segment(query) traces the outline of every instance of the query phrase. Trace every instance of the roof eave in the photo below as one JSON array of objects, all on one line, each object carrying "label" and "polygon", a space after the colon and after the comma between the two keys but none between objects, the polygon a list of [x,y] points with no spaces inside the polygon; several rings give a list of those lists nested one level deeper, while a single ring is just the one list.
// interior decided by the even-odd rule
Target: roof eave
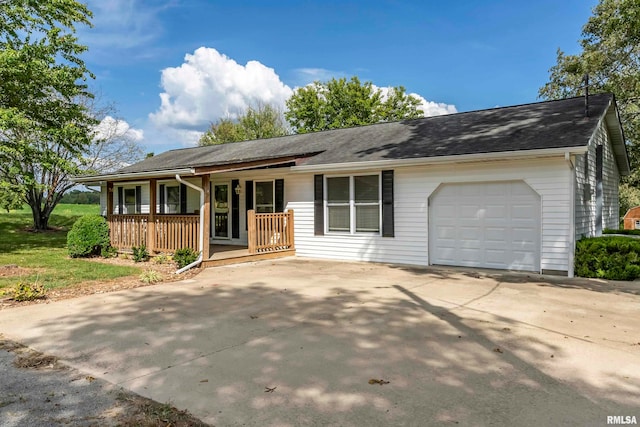
[{"label": "roof eave", "polygon": [[587,146],[580,146],[576,147],[562,147],[549,149],[521,150],[487,153],[480,153],[459,155],[415,158],[409,159],[390,159],[360,162],[352,162],[325,164],[302,165],[290,167],[292,172],[316,172],[346,170],[360,170],[393,167],[402,167],[427,165],[449,163],[462,163],[482,161],[516,159],[522,158],[545,157],[563,156],[567,153],[572,154],[582,154],[587,151]]},{"label": "roof eave", "polygon": [[194,175],[196,171],[192,168],[179,168],[181,169],[176,169],[127,173],[116,173],[100,175],[84,176],[75,177],[71,178],[72,182],[79,183],[94,183],[102,181],[108,181],[127,180],[138,179],[153,178],[175,176],[176,174],[185,175]]},{"label": "roof eave", "polygon": [[617,107],[616,106],[615,98],[612,97],[610,104],[605,114],[604,118],[609,134],[616,161],[620,175],[626,176],[631,173],[630,163],[623,130]]}]

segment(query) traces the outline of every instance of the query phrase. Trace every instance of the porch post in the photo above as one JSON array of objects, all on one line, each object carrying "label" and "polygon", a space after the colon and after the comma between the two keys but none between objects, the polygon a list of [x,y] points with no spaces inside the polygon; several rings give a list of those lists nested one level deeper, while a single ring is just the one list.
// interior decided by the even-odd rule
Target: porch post
[{"label": "porch post", "polygon": [[256,221],[255,210],[252,209],[247,211],[248,233],[248,250],[251,255],[256,253],[257,240],[256,231]]},{"label": "porch post", "polygon": [[204,191],[204,205],[200,208],[205,211],[201,213],[204,217],[202,234],[203,232],[203,245],[202,252],[203,260],[209,259],[210,255],[210,247],[209,243],[210,229],[211,217],[210,219],[211,208],[210,210],[211,199],[210,176],[209,174],[206,174],[201,177],[201,185]]},{"label": "porch post", "polygon": [[147,249],[150,254],[154,253],[155,249],[155,223],[156,219],[157,199],[156,191],[157,189],[157,180],[153,177],[149,182],[150,188],[150,192],[149,211],[147,229]]},{"label": "porch post", "polygon": [[109,232],[110,244],[114,247],[114,233],[112,220],[114,203],[113,202],[113,192],[114,186],[112,181],[108,181],[106,187],[106,216],[109,227]]}]

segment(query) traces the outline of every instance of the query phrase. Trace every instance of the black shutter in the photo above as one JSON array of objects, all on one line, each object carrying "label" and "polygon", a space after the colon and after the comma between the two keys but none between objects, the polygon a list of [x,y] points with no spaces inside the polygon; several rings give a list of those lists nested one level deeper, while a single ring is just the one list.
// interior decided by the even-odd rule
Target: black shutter
[{"label": "black shutter", "polygon": [[124,199],[123,192],[123,187],[118,187],[117,194],[118,192],[118,214],[122,215],[123,213],[123,204],[124,202],[123,197]]},{"label": "black shutter", "polygon": [[162,184],[159,187],[159,202],[160,206],[159,213],[164,214],[165,212],[165,186],[166,185]]},{"label": "black shutter", "polygon": [[180,184],[180,213],[183,214],[187,213],[187,186],[184,184]]},{"label": "black shutter", "polygon": [[284,212],[284,179],[276,179],[275,182],[275,207],[274,205],[275,212]]},{"label": "black shutter", "polygon": [[323,201],[324,197],[324,192],[323,188],[324,178],[322,174],[318,175],[314,175],[314,235],[319,236],[324,235],[324,205]]},{"label": "black shutter", "polygon": [[387,170],[382,172],[382,237],[394,237],[394,170]]},{"label": "black shutter", "polygon": [[[252,209],[253,209],[253,181],[245,181],[245,200],[246,212],[247,212]],[[245,224],[247,231],[248,229],[248,216],[246,215],[245,214],[246,218]]]},{"label": "black shutter", "polygon": [[232,238],[240,238],[239,223],[239,209],[240,211],[239,202],[240,197],[236,193],[235,188],[239,186],[239,180],[231,180],[231,189],[232,207],[231,212]]},{"label": "black shutter", "polygon": [[141,186],[136,186],[135,189],[135,213],[140,215],[141,211]]}]

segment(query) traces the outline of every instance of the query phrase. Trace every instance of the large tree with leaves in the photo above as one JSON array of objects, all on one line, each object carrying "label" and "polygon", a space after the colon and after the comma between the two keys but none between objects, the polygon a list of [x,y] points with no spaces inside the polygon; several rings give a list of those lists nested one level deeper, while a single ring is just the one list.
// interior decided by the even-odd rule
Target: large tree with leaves
[{"label": "large tree with leaves", "polygon": [[[636,168],[640,159],[640,0],[601,0],[593,10],[593,14],[584,26],[580,42],[582,51],[574,55],[568,55],[558,49],[557,62],[550,70],[550,81],[540,89],[539,95],[547,100],[580,95],[584,89],[584,76],[589,75],[589,92],[612,92],[616,97],[634,173],[626,180],[629,185],[621,186],[621,192],[638,191],[633,189],[640,186],[640,173]],[[625,200],[634,198],[623,195]]]},{"label": "large tree with leaves", "polygon": [[406,94],[405,88],[401,86],[384,89],[375,87],[371,82],[361,83],[358,77],[354,76],[349,81],[345,78],[337,79],[333,78],[327,82],[321,82],[317,81],[304,87],[298,88],[286,102],[287,110],[284,115],[292,128],[299,133],[303,133],[356,126],[388,121],[394,121],[421,117],[425,114],[420,108],[420,100],[413,96]]},{"label": "large tree with leaves", "polygon": [[81,171],[81,158],[92,139],[92,133],[97,122],[79,99],[92,98],[87,89],[86,80],[93,77],[80,57],[86,49],[75,36],[77,25],[90,25],[91,13],[84,4],[74,0],[0,0],[0,178],[2,193],[14,195],[10,200],[23,200],[31,207],[35,230],[47,230],[49,217],[62,195],[60,182]]},{"label": "large tree with leaves", "polygon": [[209,128],[202,136],[199,141],[200,146],[212,145],[249,140],[269,138],[287,135],[288,131],[282,117],[281,111],[269,104],[260,104],[255,107],[249,107],[245,113],[240,116],[236,121],[229,118],[223,118],[212,124]]}]

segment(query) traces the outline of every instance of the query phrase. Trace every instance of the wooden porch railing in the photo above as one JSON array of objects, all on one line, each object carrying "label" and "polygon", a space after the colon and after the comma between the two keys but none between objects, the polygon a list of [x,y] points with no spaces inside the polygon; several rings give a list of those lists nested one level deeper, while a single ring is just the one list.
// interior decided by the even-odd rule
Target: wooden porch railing
[{"label": "wooden porch railing", "polygon": [[125,250],[145,245],[149,251],[162,252],[170,252],[187,247],[198,250],[199,230],[199,215],[156,215],[154,223],[154,238],[153,245],[148,244],[147,233],[149,225],[149,215],[108,215],[111,245],[119,250]]},{"label": "wooden porch railing", "polygon": [[254,210],[248,210],[248,249],[250,254],[270,252],[275,252],[295,249],[294,240],[294,214],[292,209],[282,213],[274,213],[256,214]]},{"label": "wooden porch railing", "polygon": [[118,249],[130,249],[133,247],[138,247],[143,245],[147,246],[147,237],[148,215],[131,214],[125,215],[108,215],[108,221],[110,232],[110,241],[112,246]]},{"label": "wooden porch railing", "polygon": [[155,217],[155,242],[153,250],[161,252],[164,251],[174,251],[178,249],[189,247],[198,252],[199,228],[199,215],[160,215]]}]

